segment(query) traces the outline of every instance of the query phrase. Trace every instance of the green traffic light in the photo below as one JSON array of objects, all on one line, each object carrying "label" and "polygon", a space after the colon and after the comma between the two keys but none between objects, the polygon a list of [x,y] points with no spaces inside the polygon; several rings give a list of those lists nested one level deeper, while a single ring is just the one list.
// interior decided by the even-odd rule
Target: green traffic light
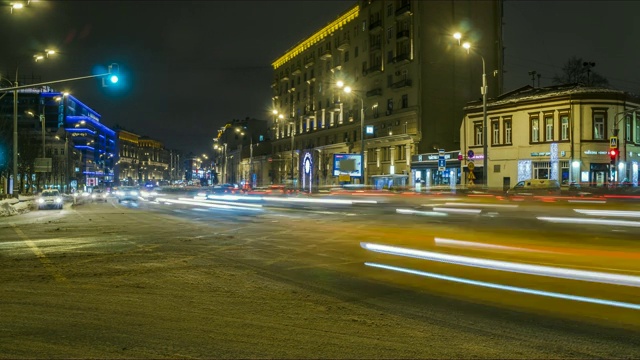
[{"label": "green traffic light", "polygon": [[111,83],[115,84],[116,83],[117,83],[119,79],[117,75],[111,75],[109,78]]}]

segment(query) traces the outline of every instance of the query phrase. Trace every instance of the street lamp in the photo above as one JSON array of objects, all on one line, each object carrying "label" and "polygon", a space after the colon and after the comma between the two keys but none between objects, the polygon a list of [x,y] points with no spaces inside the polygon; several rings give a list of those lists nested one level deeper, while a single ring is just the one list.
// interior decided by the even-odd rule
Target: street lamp
[{"label": "street lamp", "polygon": [[362,184],[366,186],[365,165],[365,157],[364,153],[365,149],[364,134],[364,122],[365,118],[364,113],[364,103],[363,98],[354,93],[352,88],[349,86],[345,86],[342,81],[337,81],[336,85],[339,89],[344,87],[343,91],[348,94],[351,94],[360,100],[361,104],[360,113],[360,135],[361,147],[360,151],[361,161],[362,168],[361,169]]},{"label": "street lamp", "polygon": [[[485,58],[475,50],[476,54],[481,57],[482,61],[482,84],[481,91],[483,102],[483,172],[483,183],[485,188],[488,188],[488,135],[487,112],[487,104],[486,104],[488,88],[486,78],[486,65]],[[462,47],[466,49],[468,55],[472,45],[468,42],[463,42]],[[461,33],[457,33],[453,36],[460,42],[461,37]]]}]

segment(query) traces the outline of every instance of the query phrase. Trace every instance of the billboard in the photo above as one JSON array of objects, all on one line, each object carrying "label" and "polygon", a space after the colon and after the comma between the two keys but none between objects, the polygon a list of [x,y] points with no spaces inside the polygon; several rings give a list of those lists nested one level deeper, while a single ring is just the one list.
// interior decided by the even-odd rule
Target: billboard
[{"label": "billboard", "polygon": [[361,154],[333,154],[333,176],[338,176],[341,174],[348,174],[352,177],[362,177],[362,169],[363,163]]}]

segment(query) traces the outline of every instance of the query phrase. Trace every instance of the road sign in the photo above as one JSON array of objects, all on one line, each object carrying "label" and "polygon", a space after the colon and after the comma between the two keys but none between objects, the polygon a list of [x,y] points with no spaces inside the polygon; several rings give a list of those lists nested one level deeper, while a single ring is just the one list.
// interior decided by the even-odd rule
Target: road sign
[{"label": "road sign", "polygon": [[475,155],[473,150],[468,150],[467,155],[468,158],[471,159],[475,156],[473,155]]},{"label": "road sign", "polygon": [[446,167],[445,150],[443,149],[439,149],[438,164],[438,171],[445,171]]},{"label": "road sign", "polygon": [[469,162],[467,165],[468,169],[471,171],[473,170],[475,166],[473,162]]},{"label": "road sign", "polygon": [[618,138],[617,136],[614,136],[610,137],[610,148],[613,149],[617,149],[618,147]]}]

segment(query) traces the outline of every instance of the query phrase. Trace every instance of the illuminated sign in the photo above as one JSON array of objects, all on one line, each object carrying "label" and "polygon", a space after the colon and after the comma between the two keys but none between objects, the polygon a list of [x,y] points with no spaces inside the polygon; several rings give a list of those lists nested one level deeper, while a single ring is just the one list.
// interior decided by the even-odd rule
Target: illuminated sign
[{"label": "illuminated sign", "polygon": [[587,150],[583,152],[585,153],[583,154],[588,155],[607,155],[610,153],[607,151],[601,151]]},{"label": "illuminated sign", "polygon": [[367,125],[366,128],[366,134],[370,135],[374,134],[374,126],[372,125]]},{"label": "illuminated sign", "polygon": [[347,174],[353,177],[362,177],[362,169],[363,163],[361,154],[333,154],[333,176],[339,176],[342,174]]}]

